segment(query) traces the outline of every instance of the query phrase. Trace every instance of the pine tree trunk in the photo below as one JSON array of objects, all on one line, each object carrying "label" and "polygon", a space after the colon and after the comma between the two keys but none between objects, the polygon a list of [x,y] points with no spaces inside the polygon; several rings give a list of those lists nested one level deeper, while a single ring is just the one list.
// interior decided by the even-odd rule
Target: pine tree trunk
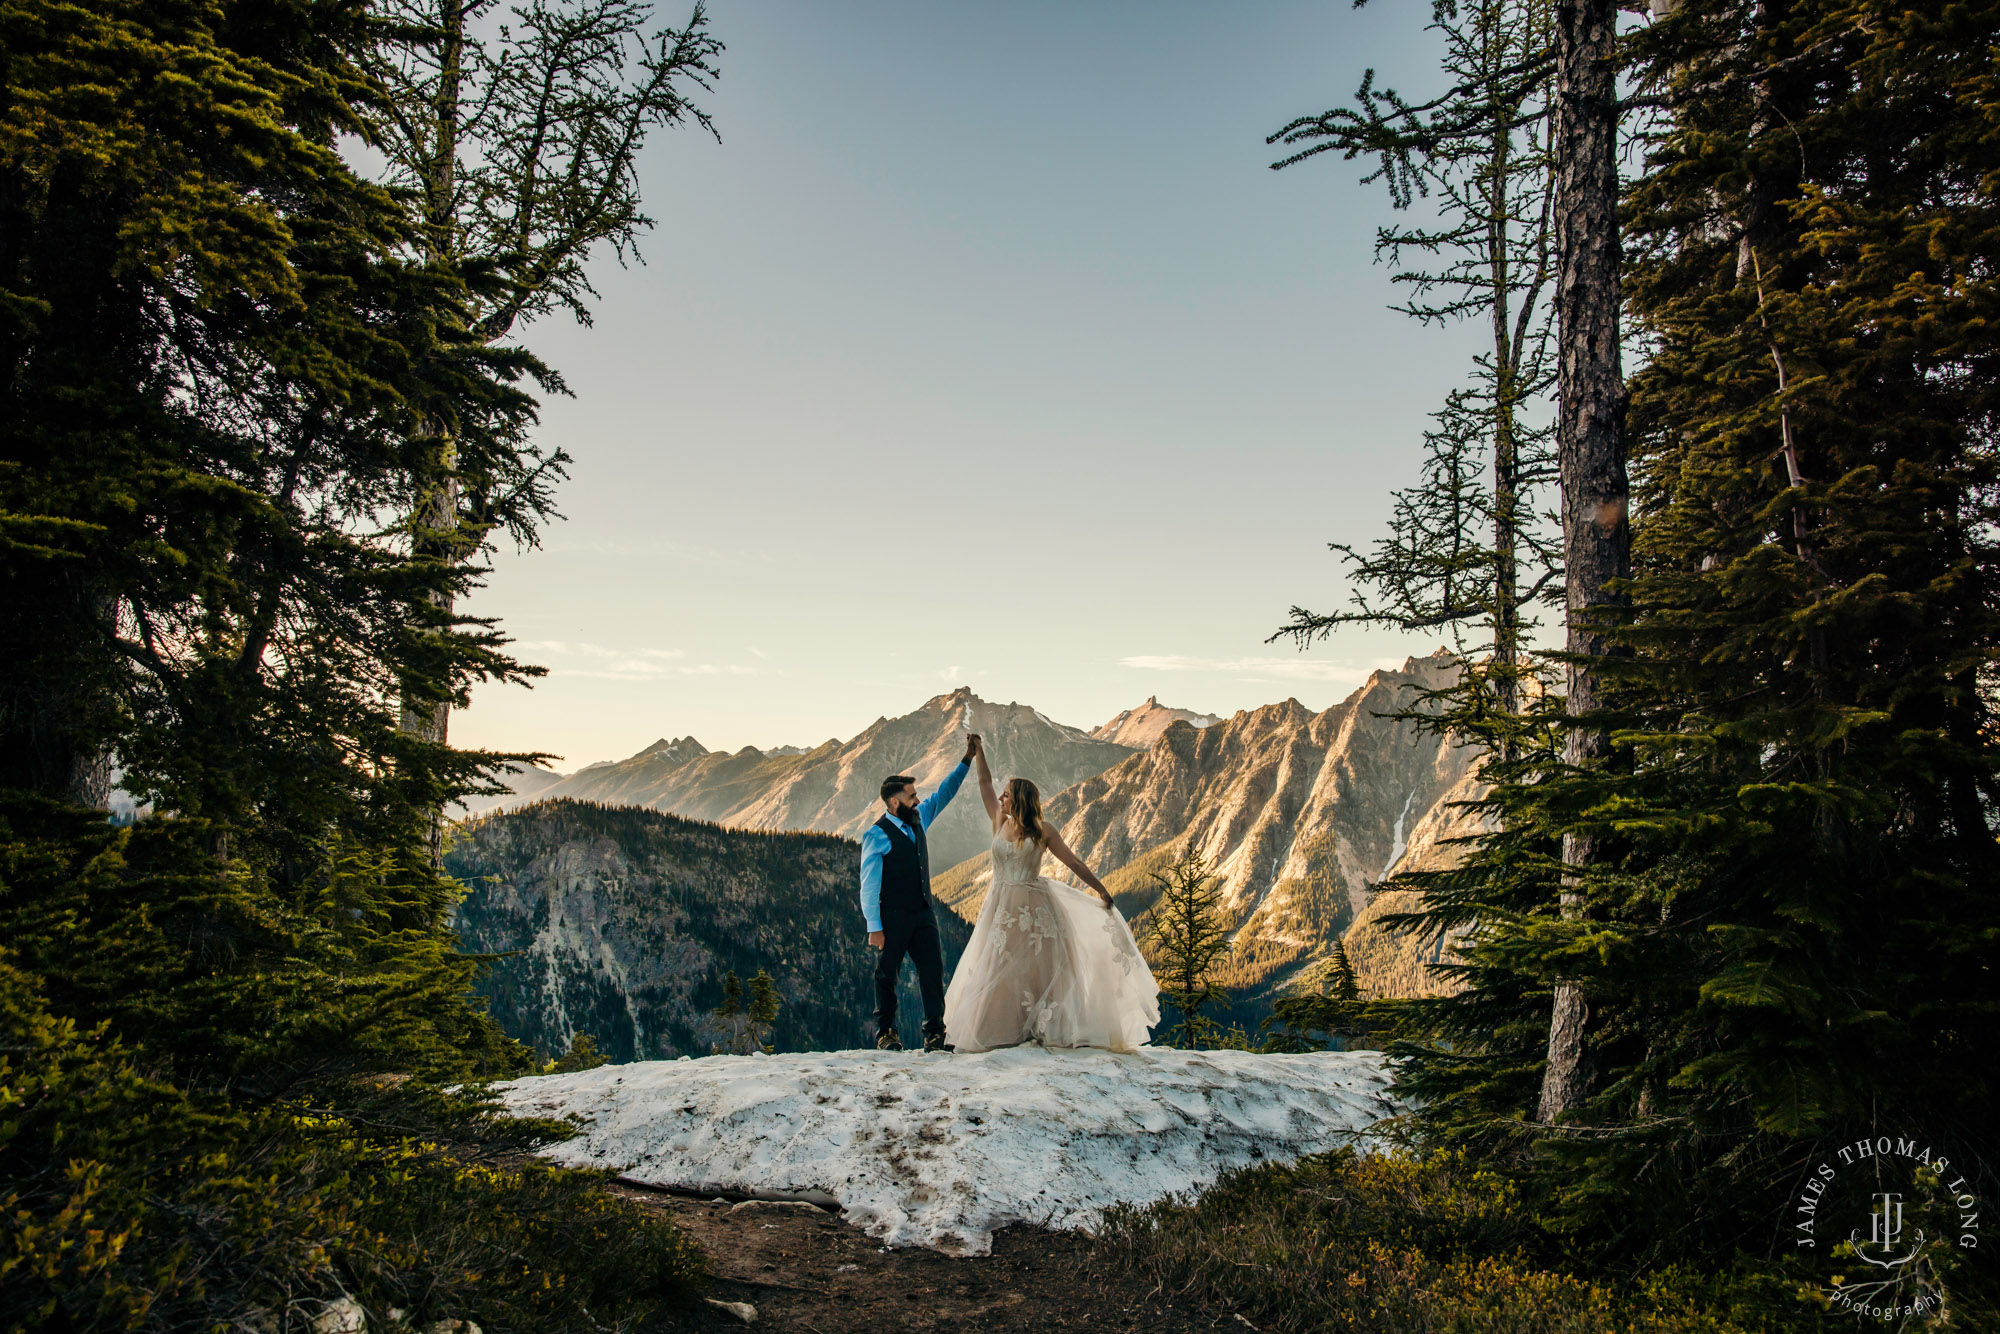
[{"label": "pine tree trunk", "polygon": [[[444,266],[457,262],[457,159],[467,47],[466,25],[469,8],[459,0],[443,0],[438,10],[440,76],[434,113],[437,130],[433,155],[424,174],[424,214],[432,260]],[[463,556],[459,539],[459,490],[456,478],[456,454],[448,436],[441,444],[441,476],[413,516],[415,553],[455,561]],[[400,722],[404,730],[437,745],[447,744],[450,705],[445,702],[404,700]],[[442,864],[444,810],[430,811],[429,847],[433,865]],[[433,604],[448,614],[453,608],[449,593],[433,595]]]},{"label": "pine tree trunk", "polygon": [[[1519,713],[1519,683],[1517,678],[1520,632],[1518,553],[1518,443],[1515,436],[1512,404],[1503,406],[1495,443],[1495,504],[1494,537],[1495,561],[1493,665],[1497,703],[1505,714]],[[1511,392],[1511,380],[1502,380],[1503,392]]]},{"label": "pine tree trunk", "polygon": [[[453,472],[457,463],[449,440],[442,445],[443,475],[419,507],[413,526],[413,553],[451,563],[463,558],[459,533],[459,489]],[[447,702],[405,698],[400,709],[402,730],[439,746],[447,744],[450,707]],[[442,808],[429,811],[429,850],[433,866],[442,864],[444,816]],[[448,592],[432,594],[432,604],[447,615],[453,610],[454,600]]]},{"label": "pine tree trunk", "polygon": [[[22,641],[29,666],[14,662],[7,695],[0,699],[0,788],[27,790],[47,798],[98,810],[108,809],[112,782],[112,756],[101,740],[104,722],[113,706],[93,656],[92,633],[107,639],[114,634],[118,601],[92,589],[82,573],[59,569],[47,582],[24,590],[20,580],[4,586],[13,599],[3,629]],[[45,656],[33,655],[28,646],[42,649]]]},{"label": "pine tree trunk", "polygon": [[[1591,659],[1605,654],[1607,643],[1595,612],[1615,602],[1605,586],[1629,573],[1629,524],[1624,432],[1625,395],[1619,351],[1619,238],[1617,212],[1615,42],[1617,7],[1611,0],[1559,0],[1555,7],[1557,96],[1555,107],[1558,363],[1557,451],[1561,481],[1566,579],[1566,649],[1574,657],[1567,670],[1567,709],[1572,717],[1587,715],[1599,705],[1599,681]],[[1572,979],[1559,982],[1554,1002],[1538,1117],[1547,1124],[1576,1109],[1589,1090],[1583,1050],[1588,1011],[1582,987]],[[1573,921],[1584,914],[1580,875],[1603,851],[1591,837],[1573,833],[1563,840],[1567,871],[1559,910]],[[1609,753],[1609,736],[1599,728],[1572,727],[1564,754],[1571,764],[1589,764]]]},{"label": "pine tree trunk", "polygon": [[1513,342],[1512,327],[1508,179],[1513,127],[1505,123],[1494,134],[1490,144],[1491,166],[1487,219],[1489,279],[1493,296],[1491,320],[1494,344],[1494,516],[1493,663],[1499,707],[1507,714],[1518,713],[1518,682],[1515,676],[1520,637],[1518,547],[1519,447],[1515,424],[1519,353]]}]

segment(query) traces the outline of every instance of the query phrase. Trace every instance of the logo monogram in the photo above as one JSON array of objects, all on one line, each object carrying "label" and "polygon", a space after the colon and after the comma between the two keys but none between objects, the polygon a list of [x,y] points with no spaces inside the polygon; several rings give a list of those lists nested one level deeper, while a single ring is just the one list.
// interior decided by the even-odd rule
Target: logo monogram
[{"label": "logo monogram", "polygon": [[1926,1320],[1943,1314],[1947,1283],[1962,1264],[1961,1256],[1979,1248],[1982,1210],[1972,1183],[1979,1173],[1938,1154],[1920,1138],[1877,1134],[1840,1145],[1802,1174],[1793,1200],[1791,1235],[1796,1249],[1824,1253],[1828,1270],[1820,1293],[1828,1309],[1884,1321]]},{"label": "logo monogram", "polygon": [[[1875,1205],[1870,1214],[1870,1243],[1879,1250],[1883,1257],[1877,1260],[1868,1254],[1859,1238],[1858,1228],[1850,1235],[1857,1257],[1870,1264],[1886,1268],[1898,1267],[1914,1258],[1918,1252],[1914,1247],[1899,1259],[1889,1259],[1903,1233],[1903,1202],[1900,1193],[1881,1192],[1874,1195]],[[1914,1246],[1920,1247],[1925,1237],[1919,1229]]]}]

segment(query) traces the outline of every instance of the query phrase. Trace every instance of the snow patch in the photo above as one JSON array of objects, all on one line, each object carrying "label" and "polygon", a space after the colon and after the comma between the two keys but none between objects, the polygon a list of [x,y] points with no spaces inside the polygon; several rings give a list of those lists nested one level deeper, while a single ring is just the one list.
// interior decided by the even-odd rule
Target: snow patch
[{"label": "snow patch", "polygon": [[1395,820],[1392,835],[1392,852],[1379,879],[1386,879],[1393,871],[1407,849],[1405,831],[1407,819],[1417,797],[1417,790],[1413,788],[1407,799],[1401,812]]},{"label": "snow patch", "polygon": [[1364,1139],[1375,1121],[1398,1110],[1386,1094],[1390,1077],[1378,1052],[1283,1054],[1143,1048],[1133,1053],[1022,1047],[971,1055],[935,1056],[862,1050],[758,1057],[720,1056],[608,1066],[573,1074],[532,1077],[497,1086],[508,1108],[520,1115],[580,1117],[586,1133],[541,1152],[563,1165],[609,1168],[644,1184],[699,1192],[837,1201],[846,1219],[889,1246],[925,1245],[953,1255],[987,1255],[994,1230],[1019,1221],[1067,1230],[1091,1229],[1113,1203],[1143,1204],[1203,1188],[1229,1169],[1296,1157]]}]

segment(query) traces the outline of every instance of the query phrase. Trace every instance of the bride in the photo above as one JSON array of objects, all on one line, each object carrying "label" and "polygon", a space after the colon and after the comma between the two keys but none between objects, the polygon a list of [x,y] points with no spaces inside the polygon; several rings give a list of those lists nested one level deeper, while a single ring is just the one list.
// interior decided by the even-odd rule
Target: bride
[{"label": "bride", "polygon": [[[1034,1041],[1046,1047],[1089,1047],[1128,1052],[1147,1041],[1149,1027],[1158,1023],[1157,987],[1125,921],[1099,879],[1069,849],[1058,831],[1043,824],[1038,790],[1033,782],[1016,776],[997,794],[983,747],[975,751],[980,792],[993,826],[991,884],[971,938],[952,977],[945,1001],[945,1025],[957,1051],[970,1053]],[[1045,850],[1076,874],[1094,893],[1039,874]]]}]

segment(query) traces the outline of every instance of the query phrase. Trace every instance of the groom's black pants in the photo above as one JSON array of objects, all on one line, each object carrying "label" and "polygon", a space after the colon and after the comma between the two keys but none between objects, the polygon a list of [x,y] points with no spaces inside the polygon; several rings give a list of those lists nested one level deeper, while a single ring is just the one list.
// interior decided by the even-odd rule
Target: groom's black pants
[{"label": "groom's black pants", "polygon": [[877,1032],[894,1030],[898,1008],[897,987],[901,966],[906,954],[915,968],[924,1011],[923,1029],[927,1035],[944,1033],[944,986],[940,936],[933,908],[929,904],[917,909],[882,907],[884,943],[878,954],[875,976]]}]

